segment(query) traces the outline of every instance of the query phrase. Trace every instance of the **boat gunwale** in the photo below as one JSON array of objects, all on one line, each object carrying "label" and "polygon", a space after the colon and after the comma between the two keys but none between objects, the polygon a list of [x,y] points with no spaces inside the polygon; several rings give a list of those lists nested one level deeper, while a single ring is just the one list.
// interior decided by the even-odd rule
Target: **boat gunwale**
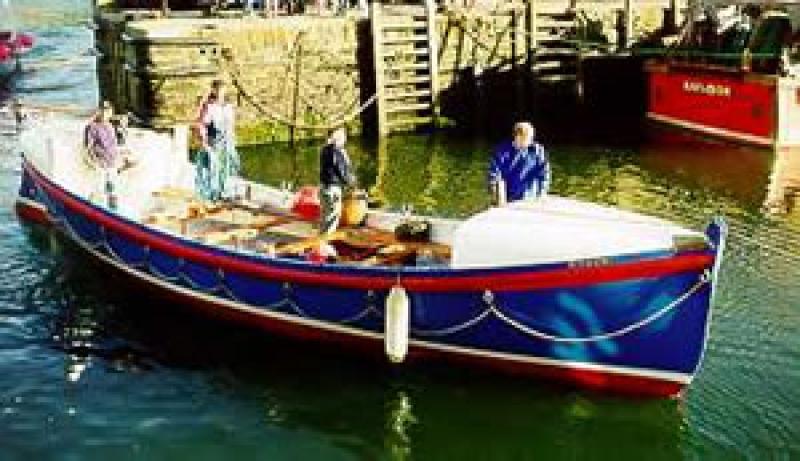
[{"label": "boat gunwale", "polygon": [[333,263],[323,264],[232,250],[180,236],[112,212],[92,203],[56,183],[38,170],[28,159],[23,156],[23,170],[32,176],[37,188],[42,187],[65,207],[87,218],[95,224],[121,234],[136,243],[162,252],[169,256],[207,265],[242,275],[302,284],[355,289],[386,290],[399,283],[409,290],[423,292],[462,292],[479,290],[520,291],[580,286],[645,278],[650,278],[708,269],[714,264],[714,249],[680,251],[668,250],[618,255],[605,258],[610,264],[596,266],[574,265],[585,260],[565,262],[496,267],[454,268],[450,267],[380,266],[359,266]]}]

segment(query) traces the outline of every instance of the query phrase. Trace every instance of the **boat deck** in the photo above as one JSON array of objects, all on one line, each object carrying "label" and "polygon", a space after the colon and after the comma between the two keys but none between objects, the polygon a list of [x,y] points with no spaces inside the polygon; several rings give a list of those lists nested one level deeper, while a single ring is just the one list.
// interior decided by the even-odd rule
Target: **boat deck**
[{"label": "boat deck", "polygon": [[[269,256],[306,259],[314,252],[322,252],[327,262],[382,266],[444,265],[450,264],[451,247],[442,243],[400,241],[393,232],[366,226],[342,227],[324,240],[319,237],[315,223],[303,219],[291,213],[267,205],[240,199],[216,203],[208,203],[198,200],[190,190],[167,188],[152,193],[156,204],[142,219],[143,223],[175,234],[211,245]],[[329,254],[331,248],[335,249],[335,254]],[[329,245],[327,250],[319,250]]]}]

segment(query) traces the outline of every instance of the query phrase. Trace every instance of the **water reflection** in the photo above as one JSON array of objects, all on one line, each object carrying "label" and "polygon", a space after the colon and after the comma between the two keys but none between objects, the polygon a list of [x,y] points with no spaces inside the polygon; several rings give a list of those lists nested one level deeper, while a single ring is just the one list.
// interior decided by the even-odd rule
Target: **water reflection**
[{"label": "water reflection", "polygon": [[775,158],[764,204],[764,208],[768,213],[780,215],[794,212],[797,199],[800,194],[800,149],[796,148],[779,149],[775,154]]},{"label": "water reflection", "polygon": [[386,410],[387,417],[386,426],[386,436],[385,441],[388,454],[390,459],[400,461],[411,459],[411,441],[410,431],[412,427],[417,421],[413,414],[412,405],[408,393],[402,390],[398,390],[395,396],[388,403]]}]

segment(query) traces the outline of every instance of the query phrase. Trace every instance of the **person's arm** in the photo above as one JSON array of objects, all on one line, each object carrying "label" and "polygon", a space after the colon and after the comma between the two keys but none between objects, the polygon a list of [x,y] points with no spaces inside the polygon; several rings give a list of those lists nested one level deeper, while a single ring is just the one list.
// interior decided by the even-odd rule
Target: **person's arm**
[{"label": "person's arm", "polygon": [[551,169],[546,150],[542,146],[537,144],[537,150],[539,154],[542,164],[541,173],[539,179],[539,196],[548,195],[552,177],[551,173]]},{"label": "person's arm", "polygon": [[206,126],[208,111],[208,105],[206,100],[202,100],[199,106],[194,123],[194,128],[200,142],[202,149],[207,150],[209,149]]},{"label": "person's arm", "polygon": [[337,174],[344,185],[352,186],[355,182],[355,177],[352,170],[352,166],[345,150],[343,149],[336,149],[336,157],[335,155]]},{"label": "person's arm", "polygon": [[500,157],[502,153],[502,147],[496,148],[491,157],[489,163],[487,174],[487,183],[490,190],[493,190],[493,185],[502,179],[502,172],[500,166]]},{"label": "person's arm", "polygon": [[90,134],[92,124],[87,124],[84,130],[84,147],[90,151],[92,147],[90,138],[91,134],[91,132]]},{"label": "person's arm", "polygon": [[227,104],[227,121],[228,127],[226,128],[230,131],[226,134],[229,136],[229,140],[232,146],[236,146],[235,115],[235,110],[232,104]]}]

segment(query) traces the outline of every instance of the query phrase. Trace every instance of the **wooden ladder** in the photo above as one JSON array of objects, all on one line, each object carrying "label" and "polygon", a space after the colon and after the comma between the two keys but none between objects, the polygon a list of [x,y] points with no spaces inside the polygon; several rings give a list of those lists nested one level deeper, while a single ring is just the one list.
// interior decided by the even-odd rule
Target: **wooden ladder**
[{"label": "wooden ladder", "polygon": [[535,82],[542,83],[576,82],[579,76],[581,45],[575,42],[580,26],[576,12],[573,8],[557,9],[545,9],[537,6],[537,2],[533,0],[528,3],[533,6],[533,10],[529,13],[532,18],[530,28],[534,42],[532,47],[534,55],[532,70]]},{"label": "wooden ladder", "polygon": [[433,0],[425,0],[425,5],[383,5],[377,2],[371,4],[370,12],[377,105],[377,122],[379,135],[384,136],[393,132],[408,131],[435,126],[437,122],[438,66],[437,54],[436,7]]}]

